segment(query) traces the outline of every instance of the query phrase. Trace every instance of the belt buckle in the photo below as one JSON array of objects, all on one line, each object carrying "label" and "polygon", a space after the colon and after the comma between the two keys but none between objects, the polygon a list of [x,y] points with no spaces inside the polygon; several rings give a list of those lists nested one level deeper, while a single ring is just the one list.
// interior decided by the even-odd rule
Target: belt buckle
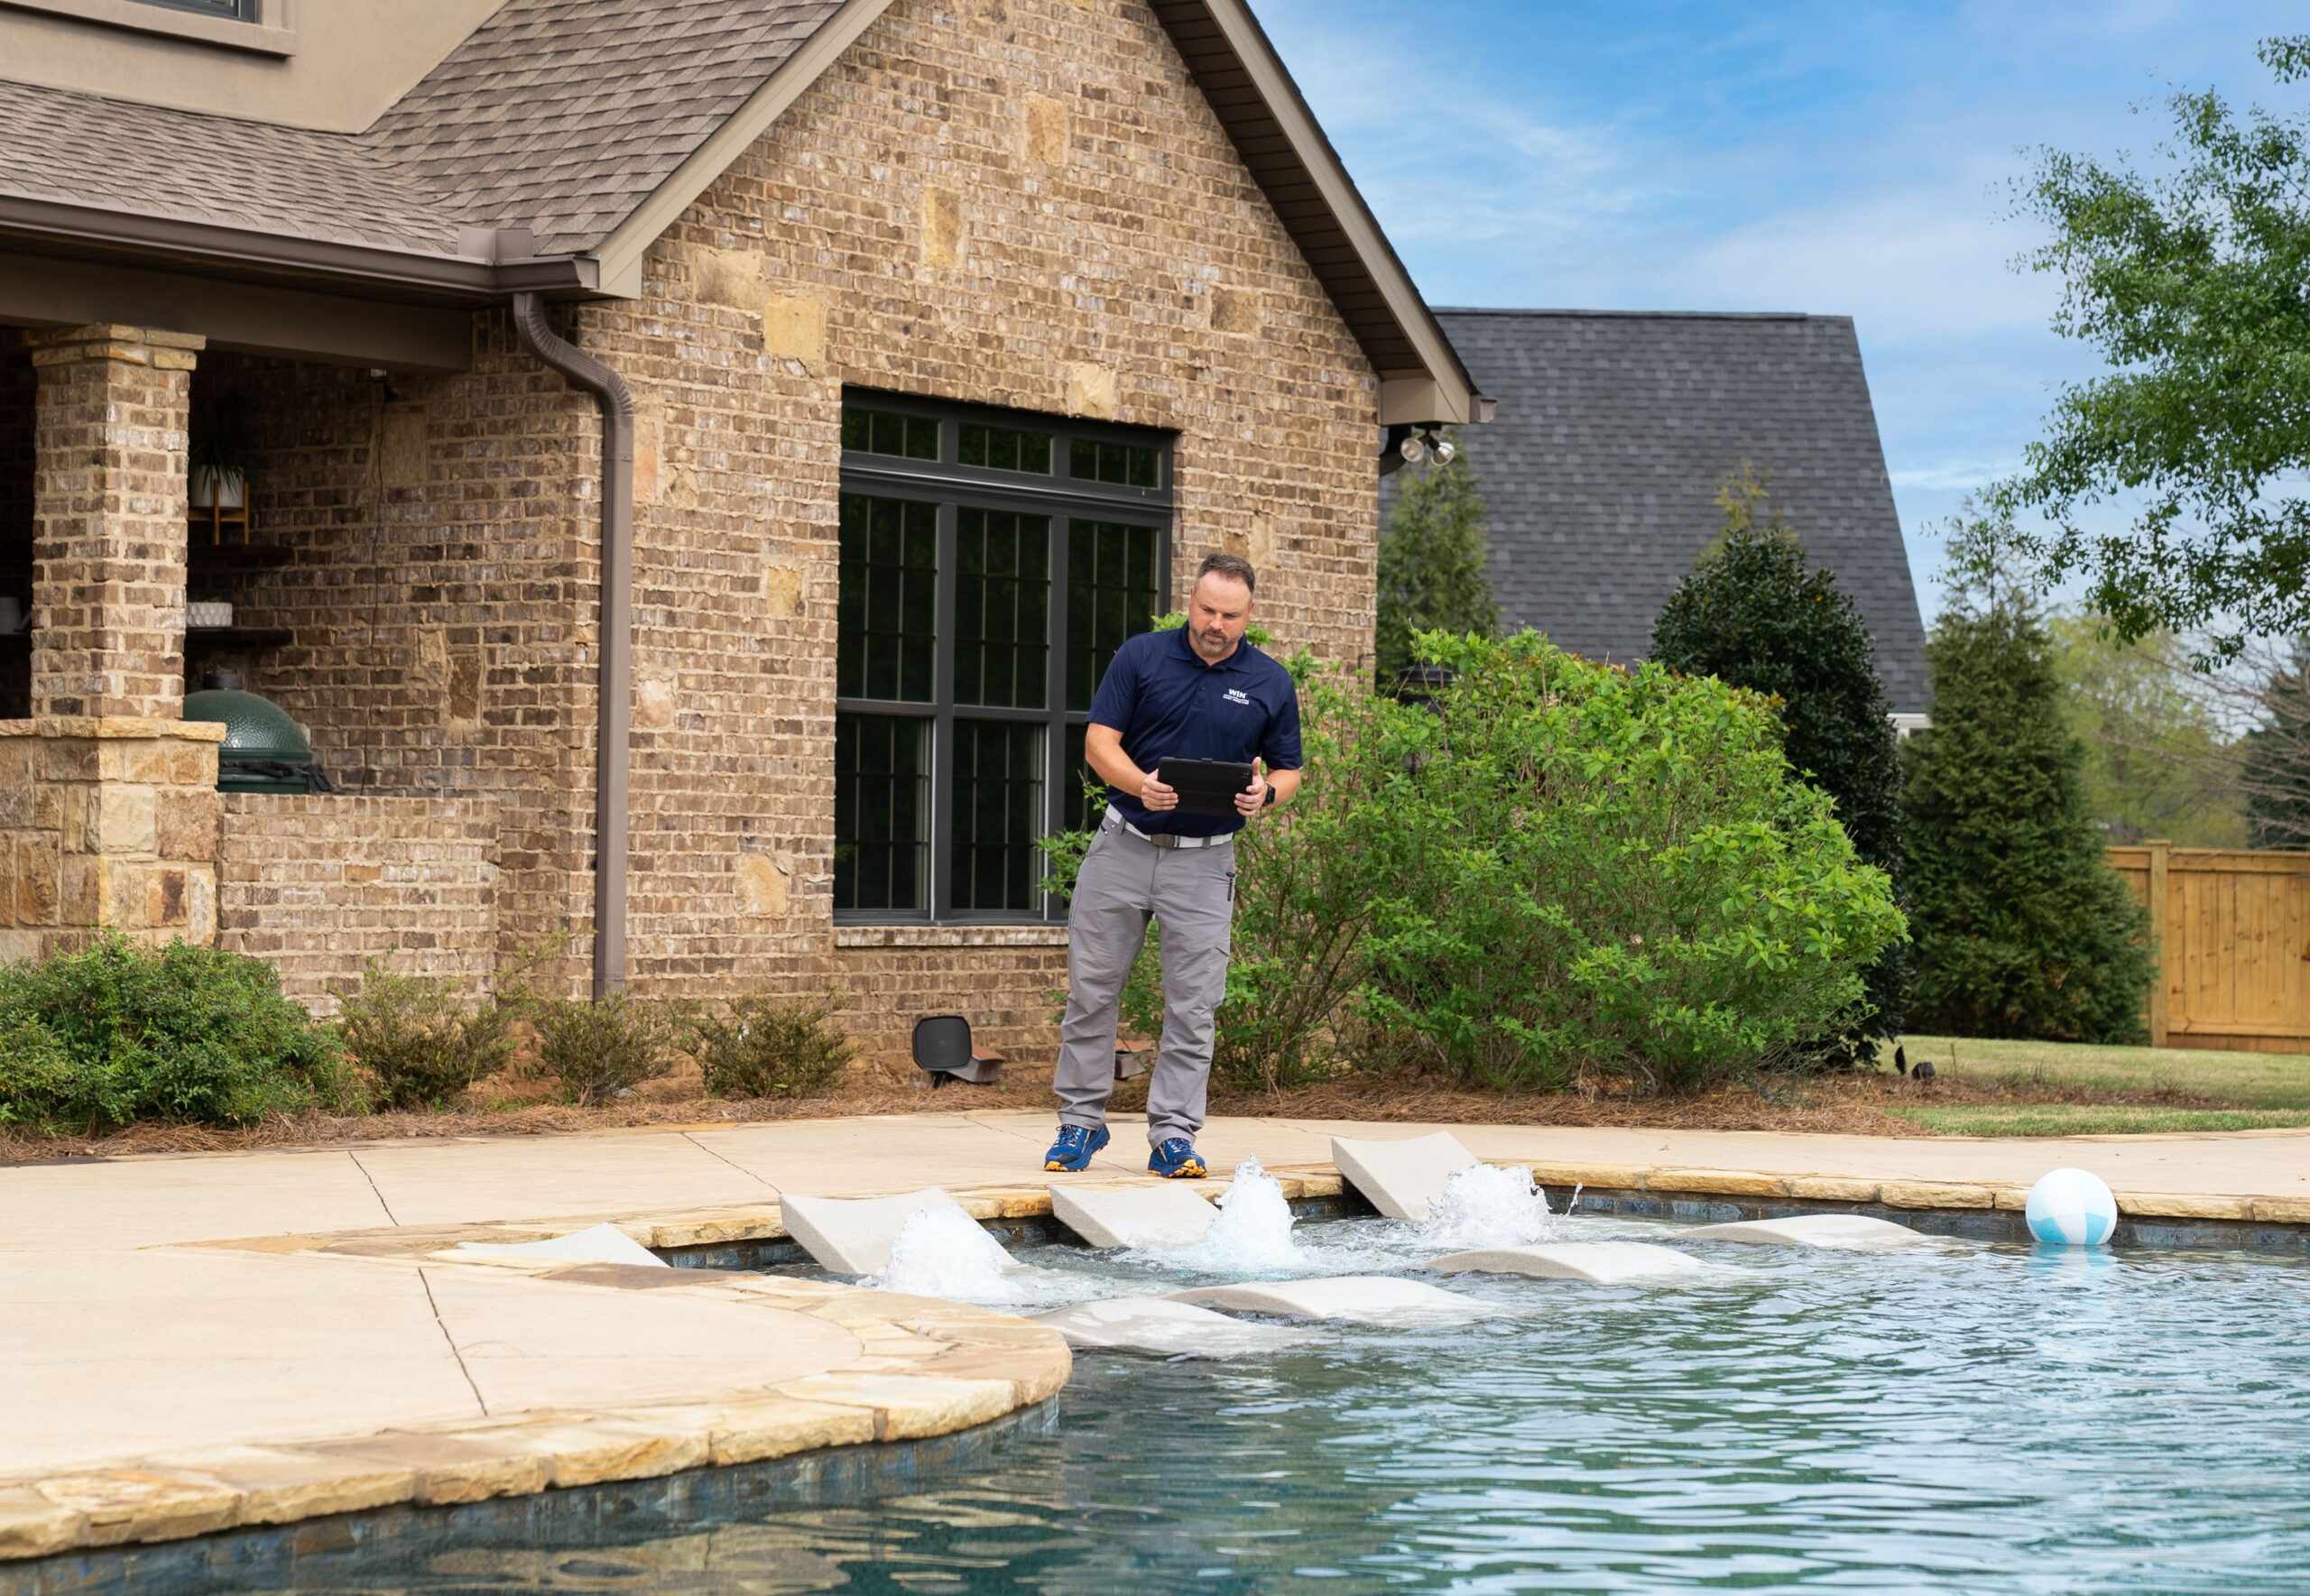
[{"label": "belt buckle", "polygon": [[1169,849],[1175,849],[1179,846],[1180,839],[1176,834],[1148,834],[1148,840],[1159,848]]}]

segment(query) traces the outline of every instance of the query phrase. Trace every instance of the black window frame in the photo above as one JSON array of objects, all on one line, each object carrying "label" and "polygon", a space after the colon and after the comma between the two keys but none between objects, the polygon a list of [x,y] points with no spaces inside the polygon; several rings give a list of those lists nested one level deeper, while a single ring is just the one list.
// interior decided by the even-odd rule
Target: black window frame
[{"label": "black window frame", "polygon": [[259,21],[260,0],[139,0],[142,4],[187,14],[253,23]]},{"label": "black window frame", "polygon": [[[1038,925],[1065,922],[1065,900],[1035,889],[1036,907],[1026,910],[959,910],[952,903],[952,823],[957,720],[1036,724],[1044,726],[1040,835],[1053,835],[1081,824],[1081,784],[1069,759],[1069,729],[1087,724],[1087,711],[1067,707],[1068,555],[1073,521],[1144,526],[1154,533],[1155,614],[1172,608],[1174,541],[1173,434],[1164,431],[853,387],[842,390],[841,404],[934,420],[940,426],[938,460],[844,450],[840,457],[839,494],[929,502],[938,505],[935,691],[922,701],[836,697],[837,715],[886,715],[930,723],[927,909],[835,909],[840,925]],[[1049,526],[1045,706],[1038,708],[958,704],[955,698],[959,515],[966,508],[1048,516]],[[1049,475],[961,465],[958,457],[961,428],[973,423],[1054,435]],[[1072,478],[1070,456],[1076,438],[1150,447],[1157,454],[1156,486],[1138,487]]]}]

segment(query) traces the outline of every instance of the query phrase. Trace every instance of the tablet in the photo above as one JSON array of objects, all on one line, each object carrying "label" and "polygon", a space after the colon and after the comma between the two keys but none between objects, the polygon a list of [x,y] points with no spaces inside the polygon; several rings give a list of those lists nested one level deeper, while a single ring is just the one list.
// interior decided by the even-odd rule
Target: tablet
[{"label": "tablet", "polygon": [[1253,768],[1251,763],[1167,757],[1160,761],[1156,779],[1177,790],[1179,798],[1178,813],[1203,815],[1238,815],[1234,799],[1252,784]]}]

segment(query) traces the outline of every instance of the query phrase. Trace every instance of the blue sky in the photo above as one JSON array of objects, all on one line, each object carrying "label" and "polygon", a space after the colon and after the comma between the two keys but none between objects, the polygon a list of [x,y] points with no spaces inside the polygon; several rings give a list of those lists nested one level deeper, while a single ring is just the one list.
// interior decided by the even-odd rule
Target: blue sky
[{"label": "blue sky", "polygon": [[1937,609],[1938,530],[1972,489],[2015,466],[2058,383],[2095,371],[2093,352],[2049,332],[2057,286],[2011,263],[2042,235],[2014,210],[2007,183],[2029,171],[2031,147],[2148,153],[2171,125],[2161,102],[2173,86],[2220,87],[2235,101],[2292,106],[2299,95],[2273,86],[2251,53],[2257,38],[2310,27],[2303,5],[2223,0],[2050,0],[1949,5],[1520,0],[1254,0],[1254,8],[1431,304],[1803,311],[1854,316],[1923,608]]}]

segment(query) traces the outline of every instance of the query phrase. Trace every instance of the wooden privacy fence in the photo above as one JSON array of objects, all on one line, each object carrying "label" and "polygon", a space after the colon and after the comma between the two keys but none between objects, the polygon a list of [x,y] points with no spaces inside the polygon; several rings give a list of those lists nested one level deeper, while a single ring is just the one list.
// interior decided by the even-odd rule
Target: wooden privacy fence
[{"label": "wooden privacy fence", "polygon": [[2111,847],[2111,863],[2148,905],[2162,965],[2150,999],[2149,1028],[2154,1045],[2282,1053],[2310,1052],[2310,853],[2177,849],[2155,840],[2142,845]]}]

